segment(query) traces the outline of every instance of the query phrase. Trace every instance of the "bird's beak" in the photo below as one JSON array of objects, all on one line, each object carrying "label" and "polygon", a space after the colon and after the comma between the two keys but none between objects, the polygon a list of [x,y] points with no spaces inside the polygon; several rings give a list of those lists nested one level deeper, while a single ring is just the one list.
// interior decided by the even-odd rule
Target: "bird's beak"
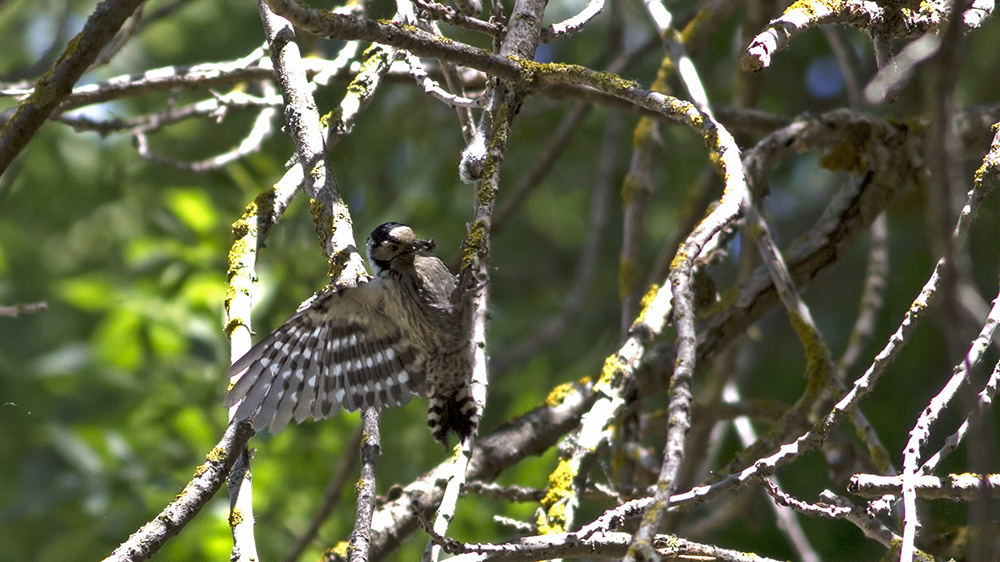
[{"label": "bird's beak", "polygon": [[417,240],[414,244],[414,249],[420,251],[432,251],[435,247],[435,242],[432,240]]}]

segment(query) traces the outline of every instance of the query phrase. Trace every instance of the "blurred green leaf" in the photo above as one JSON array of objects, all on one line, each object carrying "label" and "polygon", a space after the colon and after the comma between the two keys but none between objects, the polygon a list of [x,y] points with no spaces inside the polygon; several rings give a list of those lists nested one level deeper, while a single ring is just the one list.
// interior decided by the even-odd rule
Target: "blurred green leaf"
[{"label": "blurred green leaf", "polygon": [[115,300],[115,293],[113,284],[105,276],[96,274],[89,276],[83,276],[68,278],[61,281],[59,295],[62,299],[82,310],[91,312],[108,310]]},{"label": "blurred green leaf", "polygon": [[217,224],[219,219],[213,207],[213,203],[204,192],[191,188],[178,188],[169,190],[166,199],[166,205],[175,215],[182,222],[194,232],[200,235],[210,234]]}]

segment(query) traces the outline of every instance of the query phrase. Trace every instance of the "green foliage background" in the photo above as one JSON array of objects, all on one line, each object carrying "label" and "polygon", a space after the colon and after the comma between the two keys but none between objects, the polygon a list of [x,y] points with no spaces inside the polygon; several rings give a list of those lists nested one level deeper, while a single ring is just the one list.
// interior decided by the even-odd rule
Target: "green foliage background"
[{"label": "green foliage background", "polygon": [[[188,173],[143,161],[125,136],[75,132],[64,124],[48,123],[0,182],[0,304],[46,301],[49,309],[17,319],[0,317],[0,560],[68,561],[101,559],[177,494],[224,430],[227,345],[221,326],[230,226],[256,194],[278,179],[293,149],[288,137],[278,134],[258,153],[210,174]],[[462,141],[453,111],[424,95],[409,82],[385,86],[333,155],[338,183],[352,211],[359,245],[373,226],[390,219],[404,222],[437,241],[440,254],[454,265],[472,206],[471,188],[459,183],[456,172]],[[598,107],[587,116],[556,168],[495,237],[490,351],[508,350],[561,308],[588,225],[586,220],[603,133],[611,113],[624,122],[615,155],[617,179],[625,174],[637,115]],[[254,474],[258,540],[263,560],[277,560],[306,525],[359,420],[346,413],[324,423],[293,427],[276,437],[258,436]],[[619,342],[617,259],[621,234],[620,201],[612,197],[611,224],[601,245],[600,266],[581,314],[557,343],[492,380],[485,430],[541,402],[553,385],[594,374]],[[163,66],[227,60],[243,56],[264,41],[255,3],[235,0],[181,2],[176,12],[143,30],[96,79]],[[325,281],[326,267],[303,200],[299,197],[260,253],[254,327],[259,335],[275,327]],[[926,325],[865,407],[890,450],[899,451],[914,416],[950,370],[938,328]],[[0,36],[5,44],[0,81],[36,77],[51,48],[61,49],[93,7],[93,2],[17,1],[0,4]],[[645,222],[649,266],[699,182],[707,152],[690,131],[666,124],[655,192]],[[875,343],[880,348],[934,264],[924,236],[924,200],[914,188],[892,211],[891,280]],[[760,77],[761,108],[789,117],[847,105],[843,93],[822,99],[808,94],[806,73],[831,57],[820,33],[798,37]],[[776,169],[766,210],[779,220],[783,244],[803,233],[844,177],[819,170],[813,153]],[[419,400],[384,416],[379,489],[410,480],[446,457],[424,428],[424,402]],[[801,391],[804,357],[783,315],[773,311],[758,327],[774,344],[745,358],[762,377],[741,382],[747,396],[792,402]],[[842,350],[855,313],[865,257],[864,242],[808,289],[807,298],[835,352]],[[574,101],[535,96],[521,108],[502,175],[510,187],[533,167],[546,140]],[[181,159],[200,159],[227,150],[245,134],[253,115],[234,111],[221,124],[189,120],[153,136],[153,150]],[[961,107],[999,102],[1000,76],[1000,34],[996,19],[972,35],[956,100]],[[230,546],[226,498],[219,498],[157,556],[162,560],[226,560]],[[730,104],[743,12],[737,10],[703,45],[695,58],[714,104]],[[461,505],[454,536],[479,541],[504,539],[509,533],[491,522],[494,512],[532,521],[535,505],[476,500]],[[971,239],[977,281],[986,299],[994,294],[1000,257],[997,247],[1000,204],[988,200]],[[722,528],[713,537],[724,546],[785,558],[791,553],[773,531],[750,523],[770,516],[761,502],[748,509],[746,526]],[[821,551],[867,560],[881,551],[847,524],[806,520],[806,529]],[[607,60],[603,15],[585,34],[544,47],[538,56],[600,68]],[[325,525],[305,560],[349,534],[354,501],[348,489],[334,518]],[[170,96],[157,94],[109,103],[91,110],[104,117],[161,111]],[[894,105],[874,110],[905,120],[923,112],[927,86],[919,76]],[[525,462],[503,478],[522,485],[543,487],[553,464],[548,457]],[[649,37],[636,2],[626,2],[626,42],[637,44]],[[662,55],[654,48],[623,75],[649,85]],[[855,30],[835,30],[869,62],[868,42]],[[789,489],[813,498],[820,490],[809,478],[792,476]],[[317,94],[321,112],[331,109],[342,95],[343,84]],[[548,11],[553,21],[578,9],[579,2],[552,2]],[[412,538],[398,559],[413,559],[423,542]],[[690,16],[696,2],[672,3],[678,16]],[[306,48],[329,53],[337,46],[306,39]],[[178,93],[175,101],[190,101],[206,95],[201,91]],[[977,166],[985,146],[966,160],[970,170]],[[379,1],[373,11],[390,12],[391,4]],[[734,268],[723,264],[721,287]],[[167,4],[153,0],[146,12]]]}]

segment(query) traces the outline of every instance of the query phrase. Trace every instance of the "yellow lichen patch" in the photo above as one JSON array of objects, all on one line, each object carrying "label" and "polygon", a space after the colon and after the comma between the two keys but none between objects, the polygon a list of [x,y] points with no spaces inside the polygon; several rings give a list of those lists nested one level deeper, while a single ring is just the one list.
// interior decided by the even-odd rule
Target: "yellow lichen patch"
[{"label": "yellow lichen patch", "polygon": [[[224,332],[227,337],[231,337],[237,328],[247,325],[242,319],[238,318],[233,318],[225,324],[224,328]],[[229,304],[227,300],[226,307],[228,308]]]},{"label": "yellow lichen patch", "polygon": [[356,78],[348,85],[345,93],[345,97],[362,98],[366,97],[368,94],[369,86],[367,82],[360,80]]},{"label": "yellow lichen patch", "polygon": [[360,69],[355,78],[347,87],[347,93],[360,98],[370,96],[371,77],[379,67],[388,64],[388,53],[387,49],[377,44],[372,44],[362,54],[363,61]]},{"label": "yellow lichen patch", "polygon": [[352,252],[346,248],[333,253],[328,260],[328,275],[330,279],[339,279],[344,270],[350,262]]},{"label": "yellow lichen patch", "polygon": [[540,512],[537,518],[536,523],[539,535],[555,534],[565,532],[566,522],[565,510],[562,503],[551,507],[548,511]]},{"label": "yellow lichen patch", "polygon": [[580,65],[560,63],[540,63],[509,55],[508,58],[521,66],[524,81],[532,83],[547,77],[554,77],[555,81],[562,82],[589,84],[603,91],[612,93],[640,87],[638,83],[625,79],[615,73],[595,71]]},{"label": "yellow lichen patch", "polygon": [[312,182],[316,183],[320,183],[325,177],[326,173],[325,166],[321,164],[317,164],[316,166],[311,167],[308,171],[308,176]]},{"label": "yellow lichen patch", "polygon": [[576,475],[576,471],[572,463],[567,460],[561,460],[549,477],[549,488],[540,503],[545,512],[540,514],[537,521],[539,534],[549,534],[565,532],[566,526],[565,504],[574,496],[573,482]]},{"label": "yellow lichen patch", "polygon": [[544,401],[544,404],[548,407],[554,407],[560,405],[566,397],[575,393],[576,387],[574,383],[565,383],[555,387],[547,396]]},{"label": "yellow lichen patch", "polygon": [[[332,213],[332,209],[321,201],[314,198],[309,199],[310,214],[317,236],[317,240],[321,248],[326,249],[326,244],[331,238],[333,226],[331,217]],[[311,170],[311,176],[315,182],[320,180],[325,174],[320,166]],[[312,175],[313,171],[317,175]]]},{"label": "yellow lichen patch", "polygon": [[[247,236],[253,229],[251,222],[247,219],[249,218],[245,216],[234,222],[231,227],[231,230],[234,240],[238,240]],[[256,206],[251,203],[248,208]]]},{"label": "yellow lichen patch", "polygon": [[346,541],[341,541],[331,548],[326,550],[324,553],[323,559],[329,559],[333,558],[346,560],[348,558],[349,550],[349,543]]},{"label": "yellow lichen patch", "polygon": [[229,310],[232,300],[236,297],[238,293],[237,289],[233,286],[229,285],[226,289],[224,297],[224,306],[226,310]]},{"label": "yellow lichen patch", "polygon": [[496,174],[497,166],[497,160],[488,154],[486,158],[483,162],[483,177],[484,181],[479,182],[479,188],[477,192],[477,202],[478,206],[491,206],[495,198],[497,190],[497,178]]},{"label": "yellow lichen patch", "polygon": [[[655,502],[650,504],[642,519],[644,524],[647,524],[651,522],[662,521],[662,513],[664,509],[664,503]],[[662,482],[657,482],[657,488],[661,488],[666,484]]]},{"label": "yellow lichen patch", "polygon": [[310,197],[309,201],[310,215],[312,220],[315,224],[318,220],[324,213],[325,208],[323,204],[318,200],[314,198]]},{"label": "yellow lichen patch", "polygon": [[243,512],[240,508],[236,507],[231,510],[228,520],[229,525],[231,528],[235,528],[243,522],[244,518]]},{"label": "yellow lichen patch", "polygon": [[597,385],[602,385],[613,386],[614,382],[623,371],[623,366],[617,354],[607,357],[602,368],[601,374],[599,379]]},{"label": "yellow lichen patch", "polygon": [[660,289],[660,285],[654,283],[649,288],[640,301],[640,312],[637,318],[636,322],[645,322],[645,316],[649,307],[655,299]]},{"label": "yellow lichen patch", "polygon": [[711,126],[703,129],[704,121],[700,115],[691,119],[692,122],[698,122],[698,128],[703,130],[703,138],[706,146],[715,153],[721,152],[723,148],[719,141],[719,132],[717,127]]},{"label": "yellow lichen patch", "polygon": [[206,459],[210,462],[215,463],[222,463],[226,460],[227,456],[225,450],[221,447],[215,447],[206,455]]},{"label": "yellow lichen patch", "polygon": [[256,251],[256,246],[255,242],[257,234],[256,223],[248,218],[244,217],[234,222],[231,227],[233,238],[233,242],[228,257],[228,268],[227,275],[231,278],[244,264],[244,257]]},{"label": "yellow lichen patch", "polygon": [[465,245],[462,250],[462,270],[472,266],[480,252],[485,247],[486,239],[486,224],[484,219],[477,219],[471,223]]},{"label": "yellow lichen patch", "polygon": [[255,251],[255,248],[251,246],[249,242],[252,238],[248,234],[234,239],[229,255],[229,269],[234,270],[238,269],[243,265],[242,260],[243,256],[244,256]]},{"label": "yellow lichen patch", "polygon": [[[991,174],[995,174],[996,172],[993,165],[987,159],[974,173],[974,181],[978,186],[989,178]],[[999,125],[994,125],[994,127],[998,127]]]},{"label": "yellow lichen patch", "polygon": [[669,270],[672,272],[680,268],[684,263],[689,261],[689,257],[687,253],[682,246],[678,250],[671,262]]},{"label": "yellow lichen patch", "polygon": [[[715,169],[720,173],[724,173],[723,164],[722,158],[717,151],[713,151],[708,154],[709,160]],[[724,188],[724,195],[728,192],[726,192],[729,188],[728,176],[722,178],[727,186]]]},{"label": "yellow lichen patch", "polygon": [[[694,106],[677,104],[673,104],[674,107],[679,108],[678,114],[689,116],[688,120],[691,127],[700,130],[704,128],[705,124],[704,116],[699,113],[693,113],[688,110],[692,110]],[[717,143],[713,141],[706,144],[713,148],[717,148]]]},{"label": "yellow lichen patch", "polygon": [[785,14],[797,11],[807,15],[810,20],[814,20],[820,15],[828,13],[841,11],[844,7],[844,2],[835,0],[797,0],[785,10]]},{"label": "yellow lichen patch", "polygon": [[508,140],[507,135],[509,131],[509,108],[507,104],[501,104],[493,116],[494,127],[487,143],[486,157],[483,161],[482,177],[484,181],[480,181],[477,193],[477,205],[481,207],[492,205],[497,187],[499,162],[496,156],[504,154]]},{"label": "yellow lichen patch", "polygon": [[324,113],[320,116],[319,123],[321,129],[328,129],[333,113],[332,111]]},{"label": "yellow lichen patch", "polygon": [[249,219],[260,216],[270,216],[273,212],[276,193],[274,186],[272,188],[260,193],[246,209],[242,218]]}]

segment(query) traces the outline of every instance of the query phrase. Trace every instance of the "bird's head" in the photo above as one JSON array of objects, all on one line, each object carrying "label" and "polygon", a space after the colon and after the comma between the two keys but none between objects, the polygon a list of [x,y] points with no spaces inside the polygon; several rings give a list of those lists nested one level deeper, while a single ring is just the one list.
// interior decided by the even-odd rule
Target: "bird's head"
[{"label": "bird's head", "polygon": [[394,261],[403,265],[412,265],[414,257],[418,252],[425,251],[430,252],[434,247],[434,240],[424,240],[418,239],[412,229],[406,225],[394,222],[387,222],[374,229],[368,238],[366,245],[366,250],[369,261],[375,270],[376,275],[381,271],[389,268]]}]

